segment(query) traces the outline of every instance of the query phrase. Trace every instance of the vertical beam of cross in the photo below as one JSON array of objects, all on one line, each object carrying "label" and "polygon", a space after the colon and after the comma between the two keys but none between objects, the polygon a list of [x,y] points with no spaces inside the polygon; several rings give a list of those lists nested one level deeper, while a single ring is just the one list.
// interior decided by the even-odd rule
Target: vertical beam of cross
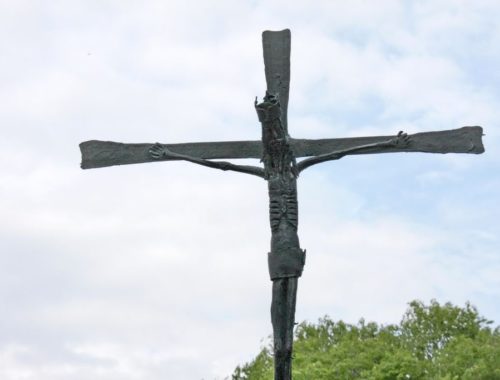
[{"label": "vertical beam of cross", "polygon": [[278,32],[270,31],[264,31],[262,35],[263,51],[267,89],[270,94],[279,95],[279,100],[281,107],[281,117],[284,130],[288,132],[287,116],[290,81],[290,63],[291,41],[291,35],[290,30],[286,29]]},{"label": "vertical beam of cross", "polygon": [[267,91],[262,103],[255,105],[262,127],[263,154],[262,159],[268,184],[270,221],[272,234],[271,241],[271,249],[268,259],[270,275],[273,282],[271,312],[271,318],[273,329],[275,380],[286,380],[292,378],[292,363],[293,337],[298,279],[301,275],[305,262],[305,252],[300,247],[298,235],[297,168],[295,155],[291,147],[287,127],[287,112],[290,78],[290,30],[285,30],[278,32],[266,31],[262,34]]}]

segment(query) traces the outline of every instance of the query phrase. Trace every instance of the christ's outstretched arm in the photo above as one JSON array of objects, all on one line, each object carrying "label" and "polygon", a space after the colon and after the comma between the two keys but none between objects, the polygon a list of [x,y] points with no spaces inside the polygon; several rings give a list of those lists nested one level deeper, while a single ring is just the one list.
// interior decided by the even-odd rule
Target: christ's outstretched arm
[{"label": "christ's outstretched arm", "polygon": [[156,159],[169,158],[187,161],[204,166],[226,171],[229,170],[257,176],[265,179],[264,171],[262,168],[255,166],[237,165],[224,161],[213,161],[209,160],[176,153],[171,151],[158,142],[149,149],[150,156]]},{"label": "christ's outstretched arm", "polygon": [[399,148],[407,146],[410,142],[410,138],[407,134],[400,131],[397,136],[391,139],[385,141],[374,143],[362,145],[343,150],[335,151],[328,153],[316,156],[306,159],[302,161],[297,164],[297,169],[299,173],[305,169],[313,165],[324,162],[332,160],[338,160],[346,155],[362,151],[381,148],[390,148],[399,147]]}]

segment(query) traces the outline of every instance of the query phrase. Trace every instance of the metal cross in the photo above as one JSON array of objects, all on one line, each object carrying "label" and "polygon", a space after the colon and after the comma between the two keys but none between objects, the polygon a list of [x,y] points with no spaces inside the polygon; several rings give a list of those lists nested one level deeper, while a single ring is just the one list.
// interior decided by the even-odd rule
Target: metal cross
[{"label": "metal cross", "polygon": [[[394,136],[382,136],[312,140],[290,138],[287,127],[287,113],[290,77],[290,30],[266,31],[262,34],[267,91],[261,103],[256,100],[254,105],[262,128],[262,141],[245,141],[167,144],[129,144],[91,140],[80,144],[82,155],[81,169],[160,161],[182,160],[217,169],[235,171],[260,177],[268,183],[270,223],[272,235],[268,263],[270,277],[273,283],[271,313],[274,341],[275,380],[288,380],[292,378],[292,349],[297,287],[305,262],[305,251],[300,248],[298,234],[297,178],[302,171],[313,165],[327,161],[339,159],[347,155],[361,154],[405,152],[447,153],[483,153],[482,128],[478,126],[442,131],[419,133],[411,135],[401,132]],[[242,158],[259,158],[264,167],[240,165],[224,161],[213,161],[213,159],[237,159]],[[300,161],[296,159],[308,157]]]}]

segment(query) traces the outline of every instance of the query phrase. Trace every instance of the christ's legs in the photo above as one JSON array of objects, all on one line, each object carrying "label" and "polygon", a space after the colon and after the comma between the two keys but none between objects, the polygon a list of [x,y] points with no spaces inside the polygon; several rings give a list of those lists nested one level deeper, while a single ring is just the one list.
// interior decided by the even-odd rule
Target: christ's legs
[{"label": "christ's legs", "polygon": [[292,380],[292,351],[298,278],[302,273],[305,261],[305,252],[301,249],[297,233],[298,221],[298,210],[296,184],[296,179],[291,174],[283,177],[275,176],[268,179],[268,186],[270,202],[270,223],[272,232],[271,243],[271,251],[268,258],[270,275],[273,282],[271,313],[274,341],[274,348],[275,380]]},{"label": "christ's legs", "polygon": [[273,282],[273,290],[271,310],[271,315],[273,328],[274,344],[274,348],[275,380],[288,380],[292,379],[292,361],[291,361],[293,342],[293,332],[295,321],[295,317],[296,297],[298,281],[297,277],[275,279]]}]

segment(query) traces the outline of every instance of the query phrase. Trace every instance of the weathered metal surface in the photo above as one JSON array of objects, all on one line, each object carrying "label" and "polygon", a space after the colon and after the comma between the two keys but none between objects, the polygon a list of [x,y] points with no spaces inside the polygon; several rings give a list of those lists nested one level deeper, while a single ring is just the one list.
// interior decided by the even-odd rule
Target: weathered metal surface
[{"label": "weathered metal surface", "polygon": [[305,251],[301,250],[297,231],[298,227],[297,180],[298,174],[297,165],[287,132],[283,125],[283,110],[278,98],[268,90],[261,104],[254,104],[262,127],[262,144],[263,148],[262,161],[264,165],[265,177],[268,183],[269,207],[271,234],[271,250],[268,255],[268,261],[270,277],[273,282],[271,317],[273,329],[274,347],[275,380],[291,380],[292,370],[293,331],[295,319],[295,310],[298,279],[301,275],[305,264]]},{"label": "weathered metal surface", "polygon": [[[479,154],[484,152],[484,147],[482,141],[483,131],[481,127],[475,126],[443,131],[418,133],[411,135],[411,144],[403,148],[394,147],[389,149],[375,149],[368,151],[357,152],[352,154],[393,153],[402,152],[451,153],[464,153]],[[140,143],[136,144],[94,140],[90,140],[80,144],[82,159],[81,165],[82,169],[88,169],[159,161],[151,157],[147,150],[154,144],[150,143]],[[167,148],[178,153],[208,159],[223,159],[262,158],[262,141],[228,141],[226,142],[202,142],[196,143],[162,144]],[[297,158],[319,155],[333,151],[346,149],[361,145],[384,141],[394,136],[374,136],[370,137],[337,138],[329,139],[296,139],[290,138],[290,144],[294,153]],[[177,160],[176,158],[165,158],[160,161]]]},{"label": "weathered metal surface", "polygon": [[289,94],[290,78],[290,64],[291,42],[291,34],[289,28],[281,31],[263,31],[262,36],[263,50],[265,69],[265,74],[268,92],[278,97],[281,105],[283,129],[288,132],[287,115]]},{"label": "weathered metal surface", "polygon": [[293,333],[295,322],[296,301],[298,281],[298,277],[290,277],[273,280],[272,289],[271,319],[273,327],[274,365],[275,369],[274,380],[292,380]]},{"label": "weathered metal surface", "polygon": [[[179,160],[176,158],[167,158],[155,159],[148,153],[153,143],[135,143],[135,144],[106,141],[90,140],[80,144],[82,159],[81,165],[82,169],[88,169],[149,162]],[[260,158],[262,153],[262,143],[259,141],[233,141],[229,142],[211,142],[168,144],[161,144],[166,148],[177,153],[206,159],[243,158]]]},{"label": "weathered metal surface", "polygon": [[[483,131],[482,127],[476,126],[469,126],[456,129],[439,131],[425,132],[410,134],[410,144],[407,146],[367,150],[353,153],[352,154],[393,153],[406,152],[439,153],[439,154],[454,153],[459,153],[480,154],[484,152],[484,147],[482,141]],[[370,136],[368,137],[359,137],[309,140],[303,139],[292,140],[292,146],[298,157],[314,156],[327,153],[333,151],[349,149],[357,146],[379,142],[389,139],[395,136]]]}]

